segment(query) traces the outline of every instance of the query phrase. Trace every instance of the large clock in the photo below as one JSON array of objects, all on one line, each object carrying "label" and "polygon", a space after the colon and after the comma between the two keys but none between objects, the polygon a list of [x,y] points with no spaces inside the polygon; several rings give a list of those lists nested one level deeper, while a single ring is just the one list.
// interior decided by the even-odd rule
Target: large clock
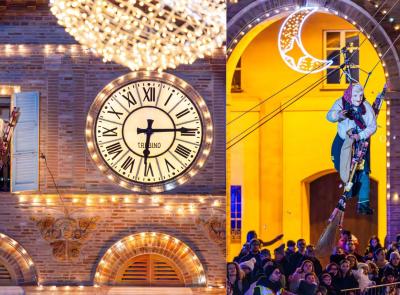
[{"label": "large clock", "polygon": [[211,116],[204,100],[193,87],[184,81],[170,74],[153,72],[135,72],[123,76],[111,82],[98,94],[90,108],[86,125],[86,138],[89,152],[92,158],[101,171],[120,186],[139,192],[154,193],[172,189],[190,179],[203,166],[210,151],[213,130]]}]

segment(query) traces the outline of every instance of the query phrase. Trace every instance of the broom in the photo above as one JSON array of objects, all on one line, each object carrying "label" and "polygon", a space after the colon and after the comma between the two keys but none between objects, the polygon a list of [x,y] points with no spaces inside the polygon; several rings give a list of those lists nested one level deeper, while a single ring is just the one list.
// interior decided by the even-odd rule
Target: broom
[{"label": "broom", "polygon": [[352,168],[349,176],[349,180],[346,184],[344,188],[344,192],[340,198],[338,203],[328,219],[328,224],[320,237],[318,242],[316,246],[316,251],[320,257],[325,257],[330,255],[333,248],[336,242],[337,231],[342,229],[343,219],[347,200],[352,197],[350,192],[353,185],[353,182],[356,170],[357,170],[360,164],[363,165],[363,159],[369,143],[365,141],[361,146],[361,151],[356,153],[352,160]]},{"label": "broom", "polygon": [[[347,200],[352,197],[350,192],[353,185],[354,178],[356,170],[364,165],[364,156],[366,155],[369,143],[365,141],[358,145],[358,150],[354,154],[351,165],[351,169],[349,177],[347,182],[344,188],[344,192],[340,198],[338,203],[330,216],[328,220],[328,224],[323,232],[320,237],[318,242],[316,246],[316,251],[320,257],[324,257],[329,256],[336,242],[337,231],[342,229],[342,227],[346,205]],[[386,83],[383,90],[376,98],[372,106],[376,116],[377,117],[381,108],[384,97],[387,89]]]}]

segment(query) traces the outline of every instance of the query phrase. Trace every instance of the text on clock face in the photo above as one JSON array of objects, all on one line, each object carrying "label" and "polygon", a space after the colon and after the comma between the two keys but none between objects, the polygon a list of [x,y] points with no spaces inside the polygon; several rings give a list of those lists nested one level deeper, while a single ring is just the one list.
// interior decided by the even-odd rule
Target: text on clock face
[{"label": "text on clock face", "polygon": [[104,102],[98,114],[95,127],[95,137],[98,149],[102,158],[112,170],[127,180],[144,183],[157,183],[166,181],[185,172],[195,160],[201,148],[203,135],[202,120],[197,107],[187,95],[174,86],[158,81],[141,81],[128,84],[120,88],[109,96]]}]

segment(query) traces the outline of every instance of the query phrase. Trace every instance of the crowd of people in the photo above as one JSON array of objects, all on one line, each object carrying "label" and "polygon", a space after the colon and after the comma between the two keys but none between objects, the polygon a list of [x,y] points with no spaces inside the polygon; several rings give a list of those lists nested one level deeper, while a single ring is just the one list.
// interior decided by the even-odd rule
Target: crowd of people
[{"label": "crowd of people", "polygon": [[262,249],[264,242],[257,237],[256,233],[252,231],[247,234],[247,240],[238,256],[235,257],[233,262],[227,262],[227,295],[268,295],[273,294],[326,295],[339,295],[346,290],[346,294],[354,294],[367,293],[371,286],[384,285],[379,290],[379,295],[396,295],[400,293],[397,285],[392,283],[400,282],[400,234],[395,241],[383,248],[377,236],[372,236],[365,251],[361,252],[356,238],[349,231],[343,230],[340,239],[331,256],[328,264],[323,266],[315,254],[315,249],[313,245],[307,245],[303,238],[296,241],[289,241],[273,250],[273,256],[268,249]]}]

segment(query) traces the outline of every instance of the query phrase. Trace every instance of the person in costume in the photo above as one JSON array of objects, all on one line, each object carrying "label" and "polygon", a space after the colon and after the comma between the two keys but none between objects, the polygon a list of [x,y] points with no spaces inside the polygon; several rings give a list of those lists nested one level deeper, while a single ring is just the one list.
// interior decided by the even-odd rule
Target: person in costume
[{"label": "person in costume", "polygon": [[[376,131],[376,119],[374,111],[371,105],[365,100],[363,87],[357,83],[355,84],[350,84],[348,88],[344,93],[343,97],[335,101],[332,107],[327,114],[327,120],[334,123],[338,123],[338,130],[332,145],[332,149],[331,153],[335,168],[341,175],[342,180],[346,183],[350,180],[345,178],[349,173],[344,172],[344,167],[350,167],[345,164],[351,162],[351,148],[354,142],[355,146],[370,140],[369,139]],[[365,158],[364,167],[357,171],[353,180],[353,185],[351,193],[352,196],[358,196],[357,212],[360,214],[370,215],[374,213],[370,206],[369,198],[370,184],[369,176],[370,170],[370,154],[369,147]]]}]

